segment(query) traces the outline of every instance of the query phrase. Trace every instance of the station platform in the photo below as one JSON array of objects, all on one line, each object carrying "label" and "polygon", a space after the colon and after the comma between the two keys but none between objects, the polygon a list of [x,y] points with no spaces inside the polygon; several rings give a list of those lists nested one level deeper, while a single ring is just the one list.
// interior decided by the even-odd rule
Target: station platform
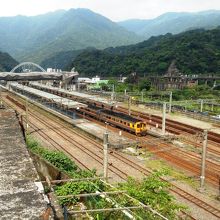
[{"label": "station platform", "polygon": [[[13,83],[12,86],[13,90],[16,90],[13,88],[18,88],[20,93],[16,93],[16,91],[12,91],[10,92],[14,92],[19,96],[26,99],[31,103],[45,110],[50,112],[55,115],[63,119],[69,123],[83,131],[91,136],[92,136],[102,141],[105,133],[107,132],[109,137],[109,141],[110,147],[115,148],[124,148],[132,146],[136,146],[138,143],[138,138],[137,140],[133,140],[122,135],[124,131],[116,132],[111,129],[110,130],[110,125],[106,124],[100,125],[96,123],[90,121],[84,118],[68,117],[65,110],[62,112],[63,111],[58,111],[58,109],[50,108],[38,102],[37,101],[25,96],[22,92],[23,91],[33,94],[38,94],[39,97],[47,97],[47,98],[56,96],[57,98],[62,99],[66,99],[46,92],[26,86],[20,85],[22,84]],[[84,108],[87,105],[77,102],[73,101],[72,102],[77,104],[75,106],[81,107],[81,104]],[[70,107],[70,102],[69,104],[69,109]],[[71,100],[67,99],[68,100],[71,101]]]},{"label": "station platform", "polygon": [[100,97],[101,96],[95,95],[90,95],[85,93],[81,93],[76,91],[70,91],[63,89],[55,87],[54,87],[47,85],[41,84],[37,82],[32,82],[31,81],[30,86],[32,86],[36,88],[42,88],[49,89],[55,91],[63,92],[63,93],[75,96],[80,97],[87,99],[89,99],[93,101],[100,102],[111,105],[115,104],[115,102],[109,99]]},{"label": "station platform", "polygon": [[42,99],[42,98],[49,101],[56,103],[60,105],[65,106],[69,108],[74,108],[87,107],[87,105],[77,102],[74,101],[66,98],[63,98],[59,96],[45,92],[20,84],[16,83],[11,83],[10,86],[15,90],[21,90],[25,92],[40,98]]},{"label": "station platform", "polygon": [[27,150],[23,135],[15,112],[10,109],[4,109],[2,106],[0,109],[0,220],[27,219],[41,219],[42,215],[45,211],[47,207],[39,180],[39,177]]},{"label": "station platform", "polygon": [[133,147],[137,145],[138,144],[138,140],[136,141],[131,139],[124,136],[123,137],[123,132],[125,131],[116,132],[111,130],[109,124],[109,127],[104,127],[95,123],[89,121],[85,119],[76,119],[72,121],[72,124],[78,128],[91,135],[96,138],[100,140],[103,140],[104,134],[107,133],[108,133],[110,147],[119,149],[133,146]]}]

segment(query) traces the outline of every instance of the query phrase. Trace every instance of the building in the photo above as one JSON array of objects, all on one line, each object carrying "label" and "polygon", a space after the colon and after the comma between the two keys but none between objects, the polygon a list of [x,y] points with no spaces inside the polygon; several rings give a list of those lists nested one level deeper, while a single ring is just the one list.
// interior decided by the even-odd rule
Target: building
[{"label": "building", "polygon": [[78,89],[81,90],[79,89],[94,90],[100,90],[103,84],[108,84],[108,80],[101,80],[99,76],[95,76],[97,77],[90,78],[84,77],[85,78],[79,77],[78,80]]},{"label": "building", "polygon": [[183,75],[178,69],[175,64],[175,60],[174,62],[173,60],[164,76],[154,76],[150,77],[151,85],[157,89],[155,90],[161,90],[178,89],[182,89],[186,87],[192,87],[198,85],[198,81],[196,78],[188,77],[187,75]]}]

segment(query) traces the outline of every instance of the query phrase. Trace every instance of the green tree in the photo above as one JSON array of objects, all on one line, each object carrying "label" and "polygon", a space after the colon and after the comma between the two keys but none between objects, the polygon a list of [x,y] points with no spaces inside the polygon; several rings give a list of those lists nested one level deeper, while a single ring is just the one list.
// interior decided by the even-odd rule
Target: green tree
[{"label": "green tree", "polygon": [[151,87],[151,82],[149,80],[145,79],[143,81],[142,79],[139,83],[139,90],[142,91],[142,90],[149,91]]}]

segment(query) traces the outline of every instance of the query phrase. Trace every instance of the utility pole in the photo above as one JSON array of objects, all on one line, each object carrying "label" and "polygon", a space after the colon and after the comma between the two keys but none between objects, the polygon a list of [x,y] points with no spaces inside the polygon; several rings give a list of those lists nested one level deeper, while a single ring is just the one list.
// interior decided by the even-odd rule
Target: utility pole
[{"label": "utility pole", "polygon": [[144,94],[142,90],[141,95],[141,101],[144,102],[144,96],[143,98]]},{"label": "utility pole", "polygon": [[114,100],[115,88],[114,84],[113,83],[112,89],[111,100],[113,101]]},{"label": "utility pole", "polygon": [[170,92],[169,105],[169,115],[171,113],[172,107],[172,91]]},{"label": "utility pole", "polygon": [[132,97],[128,96],[128,114],[131,115],[131,98]]},{"label": "utility pole", "polygon": [[208,130],[204,130],[203,135],[203,142],[202,157],[201,171],[200,182],[200,190],[201,192],[204,191],[205,176],[206,160],[207,146],[208,134]]},{"label": "utility pole", "polygon": [[106,132],[104,133],[103,144],[104,159],[103,163],[104,175],[105,180],[108,181],[108,144],[109,146],[108,139],[108,133]]},{"label": "utility pole", "polygon": [[212,102],[211,106],[211,110],[213,113],[214,109],[214,104]]},{"label": "utility pole", "polygon": [[126,102],[127,98],[127,92],[125,88],[124,93],[124,102]]},{"label": "utility pole", "polygon": [[26,98],[26,104],[25,102],[26,106],[25,109],[26,107],[26,138],[28,136],[29,132],[29,121],[28,108],[28,102]]},{"label": "utility pole", "polygon": [[162,124],[162,135],[165,135],[166,126],[165,122],[166,124],[166,104],[164,101],[163,106],[163,111]]},{"label": "utility pole", "polygon": [[201,100],[200,108],[200,112],[203,112],[203,108],[204,100]]},{"label": "utility pole", "polygon": [[122,138],[122,131],[120,129],[119,134],[119,148],[121,146]]}]

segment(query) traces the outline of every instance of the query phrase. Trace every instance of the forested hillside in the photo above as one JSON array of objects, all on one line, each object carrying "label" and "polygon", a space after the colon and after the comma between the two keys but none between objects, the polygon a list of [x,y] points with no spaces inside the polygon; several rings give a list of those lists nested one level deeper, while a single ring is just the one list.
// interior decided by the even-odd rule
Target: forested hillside
[{"label": "forested hillside", "polygon": [[182,73],[187,74],[191,74],[220,73],[220,28],[206,31],[201,29],[199,30],[190,31],[176,35],[167,34],[163,36],[156,37],[152,37],[148,40],[135,45],[105,49],[105,50],[86,51],[77,56],[76,58],[69,68],[75,66],[80,73],[86,75],[91,75],[98,74],[102,76],[113,76],[126,75],[132,72],[136,72],[141,75],[161,74],[165,73],[172,60],[176,60],[176,64]]},{"label": "forested hillside", "polygon": [[71,9],[67,11],[61,10],[42,15],[29,17],[24,16],[8,17],[0,17],[0,48],[1,48],[11,54],[20,61],[31,61],[39,63],[53,56],[59,52],[74,50],[84,49],[88,47],[95,47],[101,49],[111,46],[129,45],[130,44],[142,41],[144,38],[136,35],[135,33],[127,31],[127,30],[103,16],[87,9]]},{"label": "forested hillside", "polygon": [[7,53],[0,52],[0,72],[4,72],[2,71],[8,72],[12,70],[12,69],[19,63],[15,60]]},{"label": "forested hillside", "polygon": [[83,52],[85,50],[72,50],[74,51],[69,51],[59,52],[52,56],[44,60],[40,65],[44,68],[48,68],[59,69],[66,70],[67,66],[74,60],[76,56]]}]

